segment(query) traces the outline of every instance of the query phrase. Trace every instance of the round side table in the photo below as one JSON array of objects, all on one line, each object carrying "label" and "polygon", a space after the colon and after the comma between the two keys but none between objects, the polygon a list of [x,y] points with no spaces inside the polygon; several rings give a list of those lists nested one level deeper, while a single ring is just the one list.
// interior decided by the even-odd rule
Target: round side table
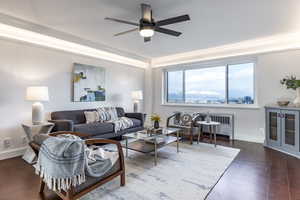
[{"label": "round side table", "polygon": [[214,144],[216,148],[217,144],[216,140],[217,128],[221,125],[219,124],[221,123],[212,121],[208,122],[204,121],[199,121],[197,122],[196,122],[199,126],[198,140],[197,142],[199,143],[201,132],[201,130],[203,126],[207,126],[209,130],[210,136],[210,143],[212,140],[212,135],[214,135]]}]

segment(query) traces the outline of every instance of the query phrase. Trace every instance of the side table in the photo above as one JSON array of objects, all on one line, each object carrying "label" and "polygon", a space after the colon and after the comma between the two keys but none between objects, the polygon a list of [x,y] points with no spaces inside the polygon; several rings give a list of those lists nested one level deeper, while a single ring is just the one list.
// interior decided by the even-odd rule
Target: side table
[{"label": "side table", "polygon": [[[50,133],[53,127],[54,127],[54,123],[46,122],[45,123],[37,125],[34,125],[30,123],[23,123],[22,126],[29,142],[32,141],[34,136],[38,134],[46,134]],[[28,163],[31,164],[33,164],[36,158],[36,156],[31,147],[28,147],[22,158]]]},{"label": "side table", "polygon": [[218,122],[211,121],[209,122],[203,121],[199,121],[197,122],[196,122],[199,126],[198,140],[197,142],[199,143],[201,132],[202,126],[208,126],[208,127],[210,134],[210,141],[212,140],[212,136],[214,133],[214,144],[215,148],[217,145],[216,139],[217,129],[219,125],[220,127],[220,123]]}]

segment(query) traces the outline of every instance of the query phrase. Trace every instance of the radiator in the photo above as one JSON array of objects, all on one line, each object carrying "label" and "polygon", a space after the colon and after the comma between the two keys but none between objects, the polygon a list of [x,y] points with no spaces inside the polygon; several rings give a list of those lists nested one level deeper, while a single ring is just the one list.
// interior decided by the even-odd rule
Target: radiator
[{"label": "radiator", "polygon": [[[217,130],[217,134],[222,135],[229,136],[229,138],[233,140],[234,138],[234,115],[232,114],[211,113],[210,113],[211,121],[215,121],[221,123],[221,124]],[[206,114],[204,113],[197,113],[200,114],[200,120],[198,117],[198,120],[204,121],[206,117]],[[206,126],[203,127],[203,132],[209,132],[208,127]]]}]

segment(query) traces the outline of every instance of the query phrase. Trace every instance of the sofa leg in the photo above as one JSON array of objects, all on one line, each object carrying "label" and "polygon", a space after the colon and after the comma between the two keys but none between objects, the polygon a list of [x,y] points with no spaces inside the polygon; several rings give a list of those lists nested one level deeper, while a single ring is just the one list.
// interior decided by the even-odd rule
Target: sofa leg
[{"label": "sofa leg", "polygon": [[121,186],[125,186],[125,172],[123,172],[120,176],[120,184]]}]

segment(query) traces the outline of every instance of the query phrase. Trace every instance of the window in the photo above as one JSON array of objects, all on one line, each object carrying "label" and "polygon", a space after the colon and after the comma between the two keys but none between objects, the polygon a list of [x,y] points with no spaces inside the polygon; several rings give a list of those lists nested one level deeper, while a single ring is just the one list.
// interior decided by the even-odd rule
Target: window
[{"label": "window", "polygon": [[205,104],[254,104],[254,63],[244,63],[242,64],[230,64],[205,68],[184,69],[175,71],[165,71],[166,85],[166,103],[171,103]]},{"label": "window", "polygon": [[167,85],[168,89],[167,96],[167,102],[174,103],[183,103],[184,101],[184,96],[183,91],[184,93],[183,86],[184,81],[183,78],[183,71],[171,71],[167,73]]},{"label": "window", "polygon": [[220,67],[206,68],[201,69],[185,70],[185,77],[186,82],[185,87],[185,102],[188,103],[201,103],[199,104],[208,103],[214,103],[216,104],[225,103],[226,86],[226,69],[225,65]]},{"label": "window", "polygon": [[254,102],[254,70],[253,63],[248,63],[244,64],[228,65],[228,103],[233,104],[253,104]]}]

